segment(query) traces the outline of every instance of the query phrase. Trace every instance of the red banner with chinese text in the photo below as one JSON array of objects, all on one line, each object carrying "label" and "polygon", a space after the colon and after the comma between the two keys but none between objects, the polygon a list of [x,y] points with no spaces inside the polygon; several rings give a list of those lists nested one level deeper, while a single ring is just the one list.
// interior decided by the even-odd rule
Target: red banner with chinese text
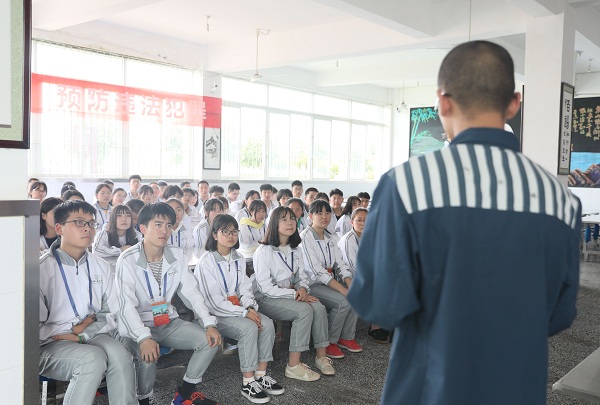
[{"label": "red banner with chinese text", "polygon": [[45,75],[31,74],[31,113],[41,113],[45,111],[63,111],[75,113],[82,116],[91,115],[124,121],[145,117],[157,117],[159,124],[167,120],[176,124],[212,128],[221,128],[222,99],[213,97],[172,93],[101,83]]}]

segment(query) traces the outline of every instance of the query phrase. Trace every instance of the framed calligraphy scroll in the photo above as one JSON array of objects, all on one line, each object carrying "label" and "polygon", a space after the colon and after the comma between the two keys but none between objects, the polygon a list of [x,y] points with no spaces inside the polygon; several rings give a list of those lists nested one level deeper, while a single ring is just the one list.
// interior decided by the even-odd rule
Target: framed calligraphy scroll
[{"label": "framed calligraphy scroll", "polygon": [[559,175],[570,175],[571,146],[572,130],[574,91],[574,86],[563,82],[561,85],[561,96],[560,119],[559,137],[558,160],[558,167],[557,171]]},{"label": "framed calligraphy scroll", "polygon": [[31,0],[10,0],[0,3],[0,47],[1,51],[0,56],[0,108],[3,112],[0,116],[0,148],[15,148],[28,149],[30,144],[30,121],[29,117],[30,87],[31,25]]}]

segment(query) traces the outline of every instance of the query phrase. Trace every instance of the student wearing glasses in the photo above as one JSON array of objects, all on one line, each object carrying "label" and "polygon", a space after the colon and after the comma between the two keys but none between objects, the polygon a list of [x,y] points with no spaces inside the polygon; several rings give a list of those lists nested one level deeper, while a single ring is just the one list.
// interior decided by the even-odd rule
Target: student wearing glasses
[{"label": "student wearing glasses", "polygon": [[200,222],[193,230],[193,237],[195,249],[194,255],[199,258],[204,252],[206,242],[208,239],[210,228],[216,216],[224,213],[223,203],[218,198],[212,198],[204,203],[205,212],[204,217]]},{"label": "student wearing glasses", "polygon": [[31,185],[29,189],[28,198],[32,199],[36,199],[40,201],[40,202],[44,200],[46,198],[47,192],[47,186],[45,182],[41,181],[36,181],[31,184]]},{"label": "student wearing glasses", "polygon": [[138,193],[139,189],[141,186],[142,179],[140,175],[134,174],[129,177],[129,182],[130,190],[127,194],[127,201],[134,199],[139,199],[139,195]]},{"label": "student wearing glasses", "polygon": [[39,359],[40,375],[58,380],[70,381],[63,403],[67,405],[92,405],[98,387],[105,374],[111,404],[136,405],[135,384],[135,372],[131,354],[126,350],[117,333],[114,315],[118,309],[111,270],[109,264],[87,251],[93,240],[98,224],[95,220],[95,208],[88,203],[81,201],[70,201],[58,205],[54,210],[55,228],[60,240],[53,243],[49,251],[40,258],[40,308],[39,331],[40,352]]},{"label": "student wearing glasses", "polygon": [[270,401],[269,395],[282,395],[285,390],[272,378],[266,375],[268,362],[273,360],[272,352],[275,335],[273,321],[258,311],[258,306],[252,292],[252,283],[246,275],[245,260],[236,250],[238,246],[238,224],[232,216],[225,214],[216,216],[212,224],[209,237],[206,243],[206,251],[197,264],[194,273],[211,313],[218,318],[217,328],[222,335],[237,340],[238,351],[243,378],[241,394],[253,403],[265,403]]}]

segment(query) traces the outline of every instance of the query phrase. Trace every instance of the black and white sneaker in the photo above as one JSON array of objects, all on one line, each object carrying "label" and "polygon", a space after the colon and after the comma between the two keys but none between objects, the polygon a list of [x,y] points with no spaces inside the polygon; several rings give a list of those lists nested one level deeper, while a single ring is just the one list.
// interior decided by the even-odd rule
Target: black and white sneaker
[{"label": "black and white sneaker", "polygon": [[242,385],[241,394],[246,398],[253,403],[266,403],[270,401],[270,398],[260,383],[256,381],[253,381],[249,383]]},{"label": "black and white sneaker", "polygon": [[256,380],[269,395],[282,395],[286,390],[280,385],[271,377],[266,375]]}]

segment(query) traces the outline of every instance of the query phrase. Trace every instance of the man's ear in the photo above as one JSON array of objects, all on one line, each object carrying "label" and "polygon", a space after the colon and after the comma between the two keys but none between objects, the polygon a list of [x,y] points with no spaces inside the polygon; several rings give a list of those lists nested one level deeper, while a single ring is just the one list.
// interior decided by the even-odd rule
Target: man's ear
[{"label": "man's ear", "polygon": [[140,232],[144,235],[146,235],[147,230],[147,226],[142,224],[138,224],[139,226]]},{"label": "man's ear", "polygon": [[511,119],[516,115],[519,110],[521,106],[521,94],[518,92],[516,92],[510,102],[505,114],[505,119],[507,120]]},{"label": "man's ear", "polygon": [[445,117],[451,115],[452,112],[454,107],[450,96],[444,96],[438,89],[437,93],[438,97],[438,114],[439,116],[443,116]]},{"label": "man's ear", "polygon": [[59,223],[56,223],[55,226],[55,231],[57,235],[62,236],[62,229],[63,225]]}]

